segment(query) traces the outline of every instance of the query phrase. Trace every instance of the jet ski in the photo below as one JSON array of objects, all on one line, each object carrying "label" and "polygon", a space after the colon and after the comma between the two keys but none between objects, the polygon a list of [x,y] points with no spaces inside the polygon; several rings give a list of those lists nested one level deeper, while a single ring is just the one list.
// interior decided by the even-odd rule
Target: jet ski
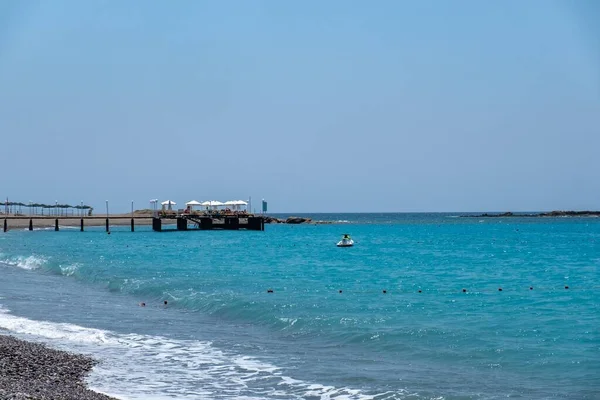
[{"label": "jet ski", "polygon": [[354,244],[354,242],[348,234],[344,234],[341,240],[337,243],[337,247],[352,247]]}]

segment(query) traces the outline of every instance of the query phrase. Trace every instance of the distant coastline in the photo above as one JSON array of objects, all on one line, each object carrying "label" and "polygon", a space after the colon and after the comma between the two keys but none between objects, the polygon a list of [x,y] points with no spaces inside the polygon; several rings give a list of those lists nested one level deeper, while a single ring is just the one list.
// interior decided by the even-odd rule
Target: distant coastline
[{"label": "distant coastline", "polygon": [[474,215],[462,215],[459,217],[468,218],[500,218],[519,217],[517,218],[526,217],[534,218],[547,217],[600,217],[600,211],[550,211],[552,212],[530,213],[515,213],[511,212],[497,213],[486,213]]}]

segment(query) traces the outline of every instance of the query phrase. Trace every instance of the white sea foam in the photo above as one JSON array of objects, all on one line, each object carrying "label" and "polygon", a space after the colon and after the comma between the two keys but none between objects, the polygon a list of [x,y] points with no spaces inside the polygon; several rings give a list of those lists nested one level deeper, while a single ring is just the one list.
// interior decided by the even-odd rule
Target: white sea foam
[{"label": "white sea foam", "polygon": [[60,265],[61,273],[66,276],[70,276],[74,274],[80,267],[80,264],[76,263],[72,264],[64,265]]},{"label": "white sea foam", "polygon": [[291,327],[299,320],[296,318],[279,318],[279,320],[287,324],[286,329]]},{"label": "white sea foam", "polygon": [[48,259],[41,256],[32,255],[28,256],[20,256],[6,257],[2,254],[0,254],[0,263],[9,264],[7,265],[16,266],[24,269],[31,270],[38,269],[43,265],[47,263]]},{"label": "white sea foam", "polygon": [[185,398],[204,399],[227,398],[246,399],[283,398],[287,399],[313,397],[324,399],[374,399],[397,398],[401,393],[372,395],[367,395],[356,389],[340,388],[302,381],[285,375],[277,366],[252,357],[220,350],[207,341],[177,340],[164,337],[134,334],[123,335],[103,330],[83,327],[71,324],[32,320],[14,315],[0,306],[0,329],[5,329],[26,339],[32,339],[44,342],[56,348],[89,354],[101,361],[94,369],[88,379],[88,383],[92,389],[124,399],[160,399]]},{"label": "white sea foam", "polygon": [[63,323],[56,323],[41,321],[36,321],[12,315],[8,310],[0,306],[0,328],[16,333],[30,335],[53,340],[67,340],[72,342],[87,343],[107,343],[110,339],[105,331],[89,328],[85,328],[75,325]]}]

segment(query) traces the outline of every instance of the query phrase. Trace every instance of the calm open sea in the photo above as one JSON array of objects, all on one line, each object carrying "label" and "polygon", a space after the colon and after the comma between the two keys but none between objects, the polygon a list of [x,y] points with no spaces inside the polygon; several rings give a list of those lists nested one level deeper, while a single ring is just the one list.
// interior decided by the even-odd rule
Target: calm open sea
[{"label": "calm open sea", "polygon": [[[313,214],[314,219],[341,221],[334,225],[267,225],[265,232],[212,231],[155,233],[145,226],[132,233],[125,228],[115,228],[109,236],[100,227],[82,233],[75,229],[0,232],[0,328],[22,338],[40,340],[58,348],[90,354],[101,361],[89,378],[91,388],[126,399],[202,398],[209,399],[507,399],[600,399],[600,218],[506,219],[459,218],[448,214]],[[343,233],[350,233],[357,244],[352,248],[337,248],[335,244]]]}]

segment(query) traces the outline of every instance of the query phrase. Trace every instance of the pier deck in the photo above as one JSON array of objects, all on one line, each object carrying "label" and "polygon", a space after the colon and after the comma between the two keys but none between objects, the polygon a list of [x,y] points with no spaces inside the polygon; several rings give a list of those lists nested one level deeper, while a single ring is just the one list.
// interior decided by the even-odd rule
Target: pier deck
[{"label": "pier deck", "polygon": [[[148,224],[151,221],[153,231],[158,232],[178,230],[180,231],[209,230],[221,229],[224,230],[247,230],[264,231],[264,219],[262,216],[246,215],[200,215],[178,214],[168,214],[164,215],[158,214],[156,215],[130,216],[124,215],[110,216],[40,216],[8,215],[0,216],[3,220],[3,231],[6,232],[10,229],[10,221],[20,221],[16,225],[23,228],[22,220],[29,220],[28,229],[32,231],[35,225],[35,221],[42,221],[45,227],[54,222],[54,230],[59,232],[59,227],[60,221],[69,220],[79,220],[80,231],[84,231],[85,221],[93,221],[92,224],[98,226],[98,220],[104,220],[105,230],[110,233],[110,220],[120,220],[119,225],[126,225],[123,220],[130,220],[131,232],[135,231],[136,222],[142,220]],[[163,225],[174,226],[176,227],[163,229]]]}]

